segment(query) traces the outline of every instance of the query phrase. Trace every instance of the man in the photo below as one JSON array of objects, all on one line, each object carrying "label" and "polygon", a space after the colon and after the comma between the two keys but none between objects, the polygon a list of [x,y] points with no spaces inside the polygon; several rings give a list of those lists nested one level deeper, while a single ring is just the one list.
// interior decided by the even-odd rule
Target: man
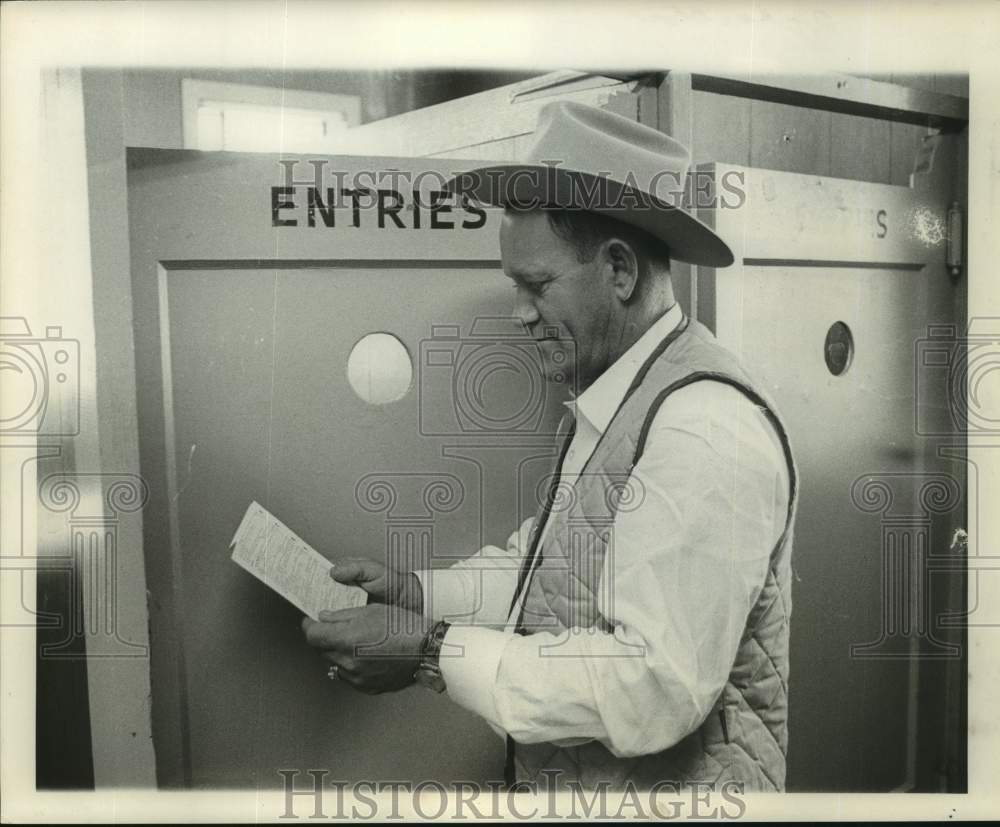
[{"label": "man", "polygon": [[339,563],[332,576],[367,589],[371,605],[303,622],[308,641],[332,663],[330,675],[368,693],[400,689],[419,679],[485,718],[508,741],[508,780],[576,779],[585,786],[740,781],[750,790],[782,790],[785,776],[791,540],[796,498],[795,470],[784,429],[746,371],[702,326],[684,316],[674,297],[670,274],[671,258],[719,268],[732,263],[731,251],[710,229],[675,205],[688,165],[688,150],[662,133],[600,110],[562,101],[543,108],[528,163],[477,170],[455,183],[457,189],[506,208],[499,236],[504,273],[516,284],[516,314],[539,343],[546,371],[569,370],[579,391],[560,434],[561,452],[549,496],[537,516],[512,534],[505,551],[490,547],[445,571],[402,573],[365,559]]}]

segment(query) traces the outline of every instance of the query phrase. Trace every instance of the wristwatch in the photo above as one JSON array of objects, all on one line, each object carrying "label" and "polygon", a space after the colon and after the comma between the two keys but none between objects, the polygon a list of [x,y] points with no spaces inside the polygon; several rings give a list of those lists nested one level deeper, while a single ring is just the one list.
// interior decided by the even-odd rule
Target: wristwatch
[{"label": "wristwatch", "polygon": [[439,666],[440,653],[445,636],[451,624],[442,620],[434,624],[426,634],[421,644],[420,651],[420,661],[414,676],[416,682],[438,693],[444,692],[446,685]]}]

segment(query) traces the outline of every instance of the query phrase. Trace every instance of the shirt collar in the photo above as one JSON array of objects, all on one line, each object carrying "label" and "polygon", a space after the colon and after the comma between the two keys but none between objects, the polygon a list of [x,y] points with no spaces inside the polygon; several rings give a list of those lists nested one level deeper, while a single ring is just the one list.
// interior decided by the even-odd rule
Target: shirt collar
[{"label": "shirt collar", "polygon": [[678,327],[684,317],[680,305],[676,301],[672,308],[663,315],[618,359],[611,365],[581,394],[575,399],[564,403],[578,418],[582,415],[599,433],[603,434],[621,403],[639,370],[660,343]]}]

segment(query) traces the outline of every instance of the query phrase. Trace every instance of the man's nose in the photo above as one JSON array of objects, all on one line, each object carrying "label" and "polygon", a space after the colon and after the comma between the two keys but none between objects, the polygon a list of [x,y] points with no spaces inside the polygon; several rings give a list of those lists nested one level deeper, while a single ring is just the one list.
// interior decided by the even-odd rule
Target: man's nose
[{"label": "man's nose", "polygon": [[528,328],[538,322],[540,317],[534,305],[531,293],[525,287],[517,287],[516,296],[512,314],[515,318],[519,320]]}]

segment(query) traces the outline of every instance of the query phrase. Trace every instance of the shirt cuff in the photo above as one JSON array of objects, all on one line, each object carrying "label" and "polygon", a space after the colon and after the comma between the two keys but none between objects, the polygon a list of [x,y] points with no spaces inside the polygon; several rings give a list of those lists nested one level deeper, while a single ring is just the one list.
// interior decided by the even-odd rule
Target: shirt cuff
[{"label": "shirt cuff", "polygon": [[502,627],[506,625],[509,613],[509,603],[517,582],[517,570],[507,567],[489,568],[484,566],[470,567],[453,566],[443,569],[414,571],[423,592],[423,615],[429,620],[444,620],[456,625],[471,625],[493,627]]},{"label": "shirt cuff", "polygon": [[423,594],[423,614],[426,619],[435,620],[448,620],[452,622],[461,622],[461,618],[471,614],[474,607],[474,594],[470,594],[469,576],[467,572],[457,569],[442,569],[414,571],[413,573],[420,582]]},{"label": "shirt cuff", "polygon": [[514,634],[473,626],[451,626],[444,639],[439,660],[439,666],[451,699],[461,706],[482,717],[496,729],[500,729],[494,696],[502,654]]}]

